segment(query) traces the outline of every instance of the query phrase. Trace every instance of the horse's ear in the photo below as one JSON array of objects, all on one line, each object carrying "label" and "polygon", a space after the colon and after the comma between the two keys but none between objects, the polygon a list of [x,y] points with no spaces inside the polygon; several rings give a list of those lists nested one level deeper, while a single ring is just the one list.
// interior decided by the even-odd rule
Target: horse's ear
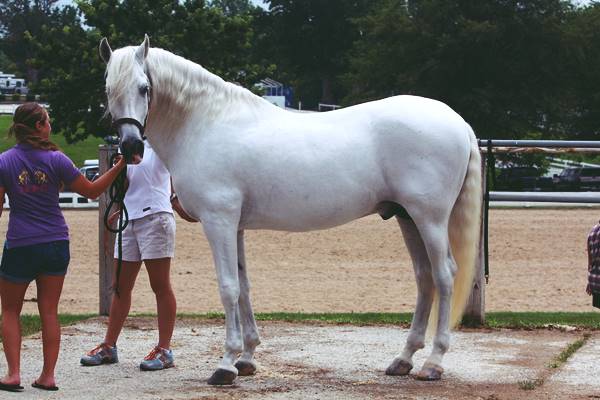
[{"label": "horse's ear", "polygon": [[148,54],[149,48],[149,38],[147,34],[145,34],[144,40],[141,45],[140,45],[136,51],[136,57],[139,62],[142,63],[144,62]]},{"label": "horse's ear", "polygon": [[102,60],[106,63],[108,63],[110,59],[112,52],[107,39],[108,38],[104,37],[101,40],[99,47],[99,53]]}]

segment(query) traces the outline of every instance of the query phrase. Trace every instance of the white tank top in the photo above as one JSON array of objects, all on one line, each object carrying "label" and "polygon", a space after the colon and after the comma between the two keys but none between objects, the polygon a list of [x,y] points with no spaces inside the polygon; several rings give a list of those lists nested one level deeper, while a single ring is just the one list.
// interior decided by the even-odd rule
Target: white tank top
[{"label": "white tank top", "polygon": [[143,160],[137,165],[131,164],[127,165],[127,176],[129,184],[124,200],[129,216],[130,220],[138,219],[144,216],[160,212],[166,212],[173,213],[170,198],[171,189],[170,176],[165,166],[153,150],[147,140],[144,143],[144,153]]}]

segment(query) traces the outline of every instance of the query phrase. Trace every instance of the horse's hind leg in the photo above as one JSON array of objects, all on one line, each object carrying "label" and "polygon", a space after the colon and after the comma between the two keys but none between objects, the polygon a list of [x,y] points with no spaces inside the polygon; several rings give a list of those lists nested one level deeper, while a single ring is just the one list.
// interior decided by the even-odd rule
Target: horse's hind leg
[{"label": "horse's hind leg", "polygon": [[445,223],[430,222],[419,225],[419,231],[428,254],[431,266],[431,272],[439,302],[439,308],[436,331],[433,340],[432,352],[418,374],[416,379],[425,380],[439,380],[443,372],[442,360],[449,347],[450,339],[449,323],[454,276],[456,271],[456,265],[450,251],[447,219]]},{"label": "horse's hind leg", "polygon": [[397,356],[386,370],[386,375],[407,375],[413,367],[412,357],[416,351],[423,348],[427,324],[433,299],[433,283],[428,255],[420,235],[413,221],[408,219],[397,217],[399,223],[402,230],[404,239],[412,259],[418,290],[416,307],[408,337],[402,353]]},{"label": "horse's hind leg", "polygon": [[244,244],[244,231],[239,231],[237,244],[238,256],[238,274],[240,286],[239,309],[243,336],[244,346],[243,351],[235,366],[238,370],[238,374],[241,376],[253,375],[256,370],[256,364],[254,360],[254,354],[256,347],[260,344],[260,340],[252,308],[249,294],[250,286],[247,274],[247,267],[245,259]]}]

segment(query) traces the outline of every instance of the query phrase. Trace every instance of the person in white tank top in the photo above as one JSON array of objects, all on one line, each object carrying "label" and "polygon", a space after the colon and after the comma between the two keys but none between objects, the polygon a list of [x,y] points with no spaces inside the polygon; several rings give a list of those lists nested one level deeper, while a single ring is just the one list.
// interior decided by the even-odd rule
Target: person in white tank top
[{"label": "person in white tank top", "polygon": [[[129,216],[129,223],[122,234],[122,267],[118,281],[119,296],[113,295],[110,311],[107,331],[103,342],[81,358],[81,364],[91,366],[118,362],[117,347],[116,343],[131,306],[131,294],[142,263],[146,266],[151,286],[156,298],[158,315],[159,340],[157,344],[139,365],[142,370],[160,370],[174,366],[174,359],[170,346],[176,315],[176,301],[170,282],[170,268],[171,260],[174,255],[175,227],[174,208],[184,220],[193,221],[181,208],[172,192],[170,176],[166,168],[147,141],[145,143],[143,160],[137,164],[127,166],[127,175],[128,187],[124,200]],[[109,223],[113,224],[118,216],[118,211],[111,215]],[[115,243],[115,269],[117,264],[118,253]]]}]

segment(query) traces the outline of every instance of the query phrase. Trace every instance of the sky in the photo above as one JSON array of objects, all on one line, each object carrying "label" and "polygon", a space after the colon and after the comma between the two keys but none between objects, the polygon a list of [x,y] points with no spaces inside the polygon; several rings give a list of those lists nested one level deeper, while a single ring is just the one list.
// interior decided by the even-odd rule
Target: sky
[{"label": "sky", "polygon": [[[251,3],[255,5],[260,6],[266,9],[268,7],[267,6],[263,0],[250,0]],[[57,3],[58,6],[69,5],[73,5],[74,2],[71,0],[59,0]]]}]

